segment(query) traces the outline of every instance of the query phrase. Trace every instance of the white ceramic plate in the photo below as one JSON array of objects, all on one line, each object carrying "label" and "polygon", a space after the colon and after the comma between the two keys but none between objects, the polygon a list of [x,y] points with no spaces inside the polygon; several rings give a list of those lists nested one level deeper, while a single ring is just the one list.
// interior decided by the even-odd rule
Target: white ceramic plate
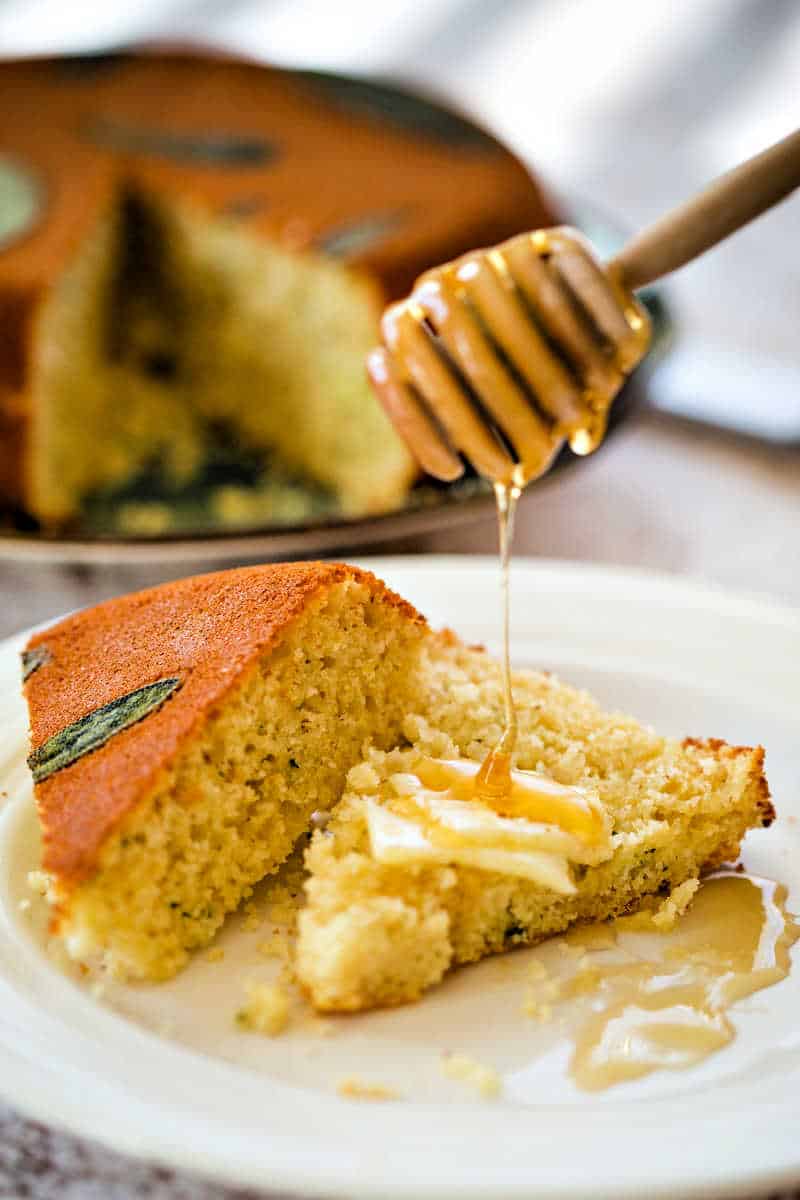
[{"label": "white ceramic plate", "polygon": [[[739,1035],[734,1043],[692,1071],[660,1074],[598,1095],[579,1093],[567,1080],[558,1028],[534,1023],[520,1012],[529,950],[459,972],[416,1007],[333,1021],[331,1037],[300,1013],[287,1033],[274,1040],[236,1031],[232,1021],[245,974],[267,978],[272,968],[254,949],[265,935],[234,919],[221,938],[224,963],[198,957],[177,981],[156,987],[112,988],[101,1003],[48,952],[40,903],[22,911],[27,871],[36,864],[37,841],[24,763],[25,716],[18,696],[18,638],[0,648],[0,786],[9,794],[0,813],[0,1093],[30,1114],[130,1152],[234,1182],[302,1194],[365,1197],[585,1197],[751,1196],[800,1182],[797,1099],[800,1082],[800,972],[733,1009]],[[574,565],[518,562],[513,581],[515,663],[545,666],[670,733],[714,735],[767,745],[769,775],[780,817],[773,829],[749,834],[744,859],[749,868],[789,884],[791,908],[800,909],[800,705],[797,688],[800,614],[764,599],[736,596],[677,579]],[[497,645],[497,570],[493,560],[386,559],[369,564],[438,623],[448,623],[468,639]],[[495,1067],[504,1079],[499,1100],[482,1101],[439,1071],[442,1050],[460,1051]],[[352,1075],[402,1092],[399,1102],[371,1104],[339,1098],[336,1083]]]}]

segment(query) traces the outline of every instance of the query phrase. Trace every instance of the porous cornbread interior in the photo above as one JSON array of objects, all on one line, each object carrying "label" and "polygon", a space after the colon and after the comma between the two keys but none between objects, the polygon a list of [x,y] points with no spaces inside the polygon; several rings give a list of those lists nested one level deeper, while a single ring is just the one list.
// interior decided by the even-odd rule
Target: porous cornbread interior
[{"label": "porous cornbread interior", "polygon": [[318,1010],[349,1011],[410,1001],[441,979],[449,967],[555,934],[576,921],[598,921],[637,908],[709,867],[734,858],[746,829],[770,822],[773,814],[763,774],[763,750],[731,747],[719,742],[681,742],[663,738],[631,718],[603,711],[591,697],[541,673],[517,673],[513,681],[520,729],[514,764],[520,769],[538,771],[561,783],[593,788],[613,818],[612,858],[597,865],[572,867],[577,893],[565,897],[525,879],[454,865],[385,865],[372,858],[364,812],[365,797],[385,801],[393,792],[387,781],[395,773],[412,772],[420,756],[481,759],[501,733],[502,701],[499,667],[484,655],[445,638],[426,643],[416,706],[403,723],[403,742],[388,754],[375,749],[350,773],[343,802],[325,831],[315,833],[307,854],[307,903],[299,919],[298,977]]},{"label": "porous cornbread interior", "polygon": [[343,511],[352,515],[389,510],[401,503],[416,472],[411,459],[370,390],[363,364],[375,340],[382,298],[372,281],[333,259],[313,252],[294,253],[242,229],[233,218],[208,217],[179,202],[170,204],[129,186],[53,288],[39,315],[29,445],[31,507],[42,521],[58,523],[78,514],[86,497],[155,470],[172,485],[189,482],[207,461],[209,449],[221,439],[252,452],[273,452],[289,467],[333,491]]},{"label": "porous cornbread interior", "polygon": [[[329,807],[340,797],[347,771],[372,743],[386,747],[397,740],[414,685],[415,648],[423,626],[411,609],[356,571],[342,579],[343,568],[318,567],[319,574],[333,573],[333,581],[315,592],[266,652],[253,661],[183,744],[179,754],[159,772],[154,784],[114,827],[81,879],[55,870],[51,896],[57,907],[58,929],[74,958],[101,955],[116,973],[154,980],[168,978],[184,965],[191,950],[206,943],[258,880],[277,869],[310,823],[312,811]],[[53,812],[64,800],[58,789],[72,772],[98,767],[102,755],[112,756],[116,745],[164,716],[189,688],[189,682],[160,711],[41,785],[39,799],[46,840],[45,866],[52,870],[62,847],[53,835]],[[172,618],[172,635],[178,643],[204,626],[203,599],[197,596],[198,614],[189,614],[185,633],[178,617]],[[58,666],[59,640],[50,635],[53,659],[32,677],[45,689],[47,671]],[[88,803],[96,786],[88,776],[76,795]],[[70,826],[74,830],[82,822],[79,803]],[[254,569],[224,574],[252,578]],[[262,569],[289,573],[291,567]]]},{"label": "porous cornbread interior", "polygon": [[277,451],[283,462],[334,490],[347,514],[384,511],[400,505],[417,470],[368,384],[364,363],[376,340],[377,321],[383,306],[379,288],[367,277],[320,253],[297,254],[256,240],[231,222],[211,221],[183,205],[173,211],[177,269],[192,314],[183,359],[198,410],[206,420],[235,430],[244,445]]},{"label": "porous cornbread interior", "polygon": [[[162,308],[168,299],[162,269],[157,267],[156,245],[163,239],[160,226],[134,200],[125,200],[95,227],[39,312],[32,378],[33,403],[28,432],[29,507],[43,522],[59,522],[75,515],[88,494],[120,485],[155,462],[174,483],[186,481],[202,463],[204,450],[203,427],[185,386],[169,376],[175,357],[175,323],[181,319],[179,304],[167,323]],[[150,253],[133,268],[133,249],[152,242]]]}]

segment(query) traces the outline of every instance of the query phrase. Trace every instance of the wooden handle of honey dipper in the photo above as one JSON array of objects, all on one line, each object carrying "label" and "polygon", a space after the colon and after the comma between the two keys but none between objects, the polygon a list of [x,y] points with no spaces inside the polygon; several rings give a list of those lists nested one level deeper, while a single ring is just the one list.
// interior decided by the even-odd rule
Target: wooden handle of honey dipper
[{"label": "wooden handle of honey dipper", "polygon": [[634,290],[665,276],[699,256],[783,199],[800,186],[800,129],[781,141],[718,178],[696,197],[670,212],[632,239],[608,266],[630,290]]}]

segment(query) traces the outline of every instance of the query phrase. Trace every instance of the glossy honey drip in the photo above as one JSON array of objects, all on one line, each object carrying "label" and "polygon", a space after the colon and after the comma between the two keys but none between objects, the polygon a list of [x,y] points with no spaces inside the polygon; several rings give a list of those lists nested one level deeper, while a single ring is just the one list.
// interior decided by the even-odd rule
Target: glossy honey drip
[{"label": "glossy honey drip", "polygon": [[[415,767],[415,774],[423,788],[435,793],[446,793],[455,800],[480,802],[501,817],[520,819],[535,823],[555,826],[578,837],[587,845],[595,845],[606,839],[607,833],[603,807],[597,799],[584,791],[527,772],[511,771],[503,761],[504,785],[502,790],[491,791],[479,782],[482,768],[476,773],[474,764],[466,760],[452,761],[424,758]],[[495,754],[500,755],[504,751],[491,751],[484,764]]]},{"label": "glossy honey drip", "polygon": [[786,889],[773,881],[728,871],[705,880],[687,912],[668,930],[661,932],[638,917],[624,918],[611,925],[577,929],[566,940],[576,952],[589,951],[571,978],[560,984],[558,1000],[582,998],[589,1003],[589,1015],[572,1032],[573,1049],[569,1069],[572,1079],[583,1090],[597,1091],[665,1069],[676,1070],[692,1067],[731,1042],[737,1033],[728,1013],[734,1002],[783,980],[791,970],[791,947],[800,937],[800,924],[786,909]]},{"label": "glossy honey drip", "polygon": [[[476,790],[488,796],[503,796],[511,791],[511,764],[517,736],[517,722],[511,683],[510,644],[510,560],[517,503],[525,484],[543,473],[549,465],[552,452],[543,448],[538,458],[517,464],[512,482],[493,480],[497,508],[502,591],[504,728],[500,739],[484,760],[476,782]],[[607,426],[607,415],[612,396],[585,388],[583,397],[591,414],[580,426],[569,431],[568,441],[574,453],[584,456],[596,450],[603,440]],[[618,278],[609,278],[627,323],[640,342],[640,355],[646,351],[650,335],[649,326],[640,307]],[[550,235],[545,231],[534,234],[538,253],[547,254],[551,248]],[[633,364],[626,362],[618,362],[619,369],[627,372]]]},{"label": "glossy honey drip", "polygon": [[497,509],[501,578],[503,639],[503,657],[502,661],[503,683],[504,727],[500,740],[488,753],[476,778],[475,787],[477,792],[490,798],[507,797],[512,791],[511,762],[517,738],[517,720],[512,687],[510,652],[510,559],[517,503],[522,489],[517,483],[505,484],[496,482],[494,486]]}]

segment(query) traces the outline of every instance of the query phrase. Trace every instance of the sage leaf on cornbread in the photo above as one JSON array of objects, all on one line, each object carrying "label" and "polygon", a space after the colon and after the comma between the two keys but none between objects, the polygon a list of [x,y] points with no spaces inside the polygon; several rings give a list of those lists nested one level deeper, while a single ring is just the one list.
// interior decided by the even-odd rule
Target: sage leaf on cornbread
[{"label": "sage leaf on cornbread", "polygon": [[26,682],[31,675],[51,659],[52,655],[50,650],[45,644],[32,649],[21,652],[22,682]]},{"label": "sage leaf on cornbread", "polygon": [[181,684],[180,678],[172,677],[158,680],[114,700],[93,711],[56,733],[30,754],[27,760],[35,782],[40,783],[56,772],[72,764],[85,755],[103,746],[111,737],[138,722],[160,707]]},{"label": "sage leaf on cornbread", "polygon": [[123,154],[146,155],[170,159],[178,163],[203,164],[243,169],[262,167],[279,155],[277,146],[261,136],[219,131],[178,132],[100,117],[84,125],[82,132],[86,139],[98,145]]},{"label": "sage leaf on cornbread", "polygon": [[364,253],[407,222],[407,213],[402,210],[393,210],[369,215],[357,221],[338,226],[324,235],[318,244],[325,253],[338,257],[347,258]]}]

